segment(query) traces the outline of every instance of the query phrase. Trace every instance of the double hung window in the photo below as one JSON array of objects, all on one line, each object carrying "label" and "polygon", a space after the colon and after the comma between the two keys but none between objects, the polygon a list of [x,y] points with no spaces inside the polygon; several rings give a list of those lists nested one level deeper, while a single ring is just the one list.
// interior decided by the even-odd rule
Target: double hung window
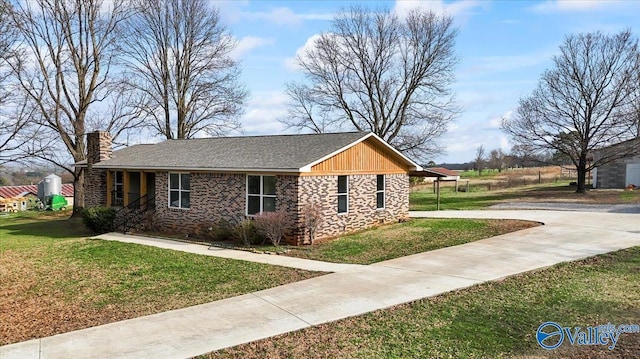
[{"label": "double hung window", "polygon": [[384,175],[377,175],[376,178],[376,208],[379,209],[384,209],[385,207],[385,179]]},{"label": "double hung window", "polygon": [[186,173],[169,173],[169,208],[178,208],[185,209],[190,208],[190,174]]},{"label": "double hung window", "polygon": [[262,212],[274,212],[276,209],[276,176],[267,176],[249,175],[247,178],[247,215],[255,215]]},{"label": "double hung window", "polygon": [[337,191],[337,205],[338,213],[347,213],[348,211],[348,176],[338,176]]}]

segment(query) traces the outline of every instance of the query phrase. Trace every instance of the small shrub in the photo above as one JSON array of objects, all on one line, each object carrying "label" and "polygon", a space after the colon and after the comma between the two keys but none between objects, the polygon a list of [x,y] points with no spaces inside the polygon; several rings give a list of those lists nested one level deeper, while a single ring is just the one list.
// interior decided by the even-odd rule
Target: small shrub
[{"label": "small shrub", "polygon": [[224,241],[233,240],[234,236],[233,225],[228,221],[224,219],[220,219],[214,222],[206,223],[199,227],[196,233],[197,236],[208,241]]},{"label": "small shrub", "polygon": [[236,225],[234,228],[235,235],[245,247],[249,247],[255,241],[256,235],[256,229],[254,225],[253,220],[249,218],[242,218]]},{"label": "small shrub", "polygon": [[91,207],[83,210],[82,214],[82,218],[84,225],[94,232],[99,234],[113,231],[113,223],[115,219],[116,215],[116,210],[111,207]]},{"label": "small shrub", "polygon": [[303,215],[305,228],[309,236],[310,244],[313,244],[316,236],[317,231],[323,221],[322,211],[322,207],[314,202],[310,204],[305,204],[302,209],[302,213]]},{"label": "small shrub", "polygon": [[264,234],[265,237],[270,240],[273,245],[277,247],[284,236],[288,226],[288,222],[286,214],[281,211],[276,212],[262,212],[255,216],[254,224],[258,231]]}]

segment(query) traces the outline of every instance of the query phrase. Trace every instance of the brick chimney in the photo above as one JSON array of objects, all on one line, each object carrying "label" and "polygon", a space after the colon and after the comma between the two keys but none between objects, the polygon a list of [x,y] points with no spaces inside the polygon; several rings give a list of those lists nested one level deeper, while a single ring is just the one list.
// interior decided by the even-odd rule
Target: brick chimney
[{"label": "brick chimney", "polygon": [[87,134],[87,164],[90,166],[98,162],[106,160],[111,159],[112,155],[112,141],[111,136],[109,132],[101,131],[96,131]]}]

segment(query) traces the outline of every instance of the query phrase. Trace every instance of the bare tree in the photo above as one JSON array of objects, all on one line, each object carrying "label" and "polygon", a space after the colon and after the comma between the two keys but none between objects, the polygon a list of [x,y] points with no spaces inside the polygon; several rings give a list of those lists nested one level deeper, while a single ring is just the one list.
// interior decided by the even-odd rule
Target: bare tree
[{"label": "bare tree", "polygon": [[503,120],[502,127],[512,138],[516,144],[526,144],[538,150],[554,149],[570,158],[578,173],[577,192],[584,193],[587,171],[613,160],[628,156],[638,150],[637,146],[626,146],[589,161],[589,157],[595,150],[635,136],[636,117],[629,112],[630,102],[634,100],[633,91],[638,85],[634,80],[640,67],[637,41],[628,30],[614,35],[605,35],[599,32],[567,36],[560,48],[560,54],[553,57],[554,69],[545,71],[531,96],[521,99],[514,119]]},{"label": "bare tree", "polygon": [[505,166],[505,159],[504,161],[505,156],[501,149],[495,149],[491,150],[487,159],[487,163],[490,169],[497,169],[501,173]]},{"label": "bare tree", "polygon": [[137,107],[158,133],[167,138],[190,138],[201,132],[217,136],[241,128],[238,118],[242,111],[242,105],[248,93],[238,82],[240,74],[239,65],[229,56],[237,43],[221,23],[218,11],[207,0],[135,0],[135,13],[127,22],[126,32],[120,44],[124,63],[128,69],[129,87],[139,95]]},{"label": "bare tree", "polygon": [[474,167],[478,172],[478,174],[481,174],[485,164],[485,149],[483,145],[480,145],[480,146],[476,148],[476,156],[474,160]]},{"label": "bare tree", "polygon": [[20,54],[13,49],[16,39],[16,33],[15,29],[10,22],[10,14],[12,10],[11,4],[3,0],[0,0],[0,164],[14,159],[14,151],[21,146],[21,142],[17,138],[26,125],[24,120],[14,120],[12,115],[8,113],[7,108],[11,108],[15,106],[12,102],[14,92],[9,62],[14,60]]},{"label": "bare tree", "polygon": [[411,12],[403,19],[388,11],[375,11],[361,7],[353,7],[335,14],[330,32],[322,34],[313,45],[297,57],[297,62],[306,76],[308,83],[289,83],[286,91],[290,98],[289,117],[280,121],[291,127],[321,132],[344,128],[373,132],[400,150],[421,158],[440,151],[433,141],[441,136],[457,111],[448,86],[453,82],[453,70],[458,61],[454,53],[454,44],[457,32],[452,23],[452,18],[417,9]]},{"label": "bare tree", "polygon": [[9,62],[24,97],[24,115],[39,127],[31,136],[31,141],[22,148],[22,153],[57,165],[74,174],[74,214],[84,205],[84,171],[74,169],[73,163],[86,159],[85,134],[95,129],[110,130],[115,136],[133,126],[133,116],[119,116],[110,119],[104,110],[111,91],[110,73],[115,53],[116,30],[127,13],[123,0],[115,0],[104,3],[99,0],[33,0],[14,2],[14,10],[11,14],[11,24],[19,34],[19,42],[15,48],[23,52],[23,56]]}]

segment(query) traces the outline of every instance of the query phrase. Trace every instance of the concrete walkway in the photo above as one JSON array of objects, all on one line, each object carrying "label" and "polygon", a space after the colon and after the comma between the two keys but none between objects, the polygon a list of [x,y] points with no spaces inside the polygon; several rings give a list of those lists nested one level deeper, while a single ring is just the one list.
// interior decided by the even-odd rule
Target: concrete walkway
[{"label": "concrete walkway", "polygon": [[94,237],[100,239],[145,245],[202,255],[219,257],[240,260],[294,268],[312,271],[340,272],[360,265],[333,263],[290,257],[282,255],[255,253],[247,251],[229,249],[218,247],[207,247],[206,245],[190,243],[173,240],[117,233],[109,233]]},{"label": "concrete walkway", "polygon": [[640,245],[640,222],[635,214],[534,211],[443,211],[411,213],[415,217],[511,218],[541,221],[546,225],[466,244],[382,262],[368,266],[352,266],[338,272],[258,292],[192,307],[124,321],[16,344],[0,347],[0,358],[91,358],[98,357],[121,358],[184,358],[251,341],[435,295],[523,272],[616,250]]}]

